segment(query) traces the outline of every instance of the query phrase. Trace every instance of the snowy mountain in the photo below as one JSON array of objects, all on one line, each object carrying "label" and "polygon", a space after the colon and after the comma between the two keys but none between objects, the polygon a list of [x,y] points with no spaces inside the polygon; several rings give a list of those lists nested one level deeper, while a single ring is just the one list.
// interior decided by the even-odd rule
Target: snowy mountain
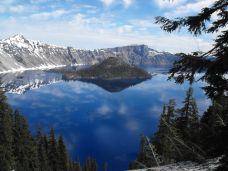
[{"label": "snowy mountain", "polygon": [[75,64],[91,65],[99,62],[110,57],[121,57],[127,62],[137,65],[145,64],[148,65],[171,65],[178,58],[170,53],[164,52],[159,52],[150,48],[145,45],[135,45],[120,47],[103,49],[89,50],[83,50],[70,47],[62,47],[39,42],[40,41],[32,41],[27,39],[21,35],[16,35],[7,39],[0,40],[0,72],[16,71],[32,69],[44,69]]},{"label": "snowy mountain", "polygon": [[33,89],[37,89],[41,87],[62,81],[62,75],[57,73],[47,72],[38,70],[36,71],[30,71],[18,72],[14,72],[2,74],[0,74],[0,78],[1,82],[0,87],[3,87],[5,91],[9,93],[22,94],[29,90]]}]

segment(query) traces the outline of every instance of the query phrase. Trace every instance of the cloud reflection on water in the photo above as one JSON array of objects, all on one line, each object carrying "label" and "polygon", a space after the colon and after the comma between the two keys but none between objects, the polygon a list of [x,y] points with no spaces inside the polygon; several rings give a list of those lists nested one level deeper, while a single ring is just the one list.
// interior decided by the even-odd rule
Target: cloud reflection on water
[{"label": "cloud reflection on water", "polygon": [[[118,92],[112,93],[108,92],[94,84],[77,81],[60,82],[41,87],[37,89],[30,90],[25,93],[20,95],[14,94],[7,94],[9,103],[15,108],[18,108],[28,118],[30,126],[34,132],[38,125],[43,126],[46,131],[51,127],[55,127],[57,134],[63,134],[73,158],[79,157],[84,160],[88,156],[95,157],[102,165],[104,161],[108,161],[110,166],[110,171],[123,170],[127,168],[128,160],[134,159],[137,153],[139,142],[139,138],[141,133],[152,135],[156,129],[160,114],[162,110],[162,106],[167,103],[170,98],[175,98],[178,106],[181,106],[185,96],[185,92],[190,86],[186,83],[182,85],[177,85],[171,81],[167,82],[167,75],[159,74],[150,80],[145,81]],[[194,84],[194,93],[198,103],[201,114],[211,102],[205,96],[202,90],[200,89],[201,83]]]}]

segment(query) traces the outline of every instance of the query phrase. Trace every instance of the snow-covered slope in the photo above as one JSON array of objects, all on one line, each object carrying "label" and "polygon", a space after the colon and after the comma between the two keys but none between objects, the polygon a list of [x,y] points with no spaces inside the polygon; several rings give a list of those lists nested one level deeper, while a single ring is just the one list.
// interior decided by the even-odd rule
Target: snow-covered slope
[{"label": "snow-covered slope", "polygon": [[145,45],[136,45],[120,47],[104,49],[92,50],[83,50],[70,47],[63,47],[51,45],[37,41],[32,41],[27,39],[21,35],[16,35],[11,38],[0,40],[0,72],[17,71],[28,69],[38,69],[51,68],[59,66],[64,66],[72,64],[82,64],[89,65],[94,64],[103,60],[109,57],[117,57],[115,56],[123,57],[127,62],[132,63],[137,65],[141,64],[158,65],[169,65],[173,63],[178,57],[166,52],[159,52],[155,50],[149,48]]},{"label": "snow-covered slope", "polygon": [[18,72],[14,72],[2,74],[0,74],[0,78],[1,82],[0,87],[3,87],[5,91],[9,93],[22,94],[29,90],[34,89],[36,89],[44,86],[47,85],[59,82],[63,81],[62,80],[62,75],[57,73],[47,72],[38,70],[36,71],[30,71]]},{"label": "snow-covered slope", "polygon": [[211,159],[204,163],[200,164],[193,162],[182,162],[174,164],[167,165],[158,167],[150,168],[151,169],[146,169],[130,170],[133,171],[212,171],[216,170],[217,166],[218,168],[220,164],[219,163],[220,158],[214,158],[216,159]]}]

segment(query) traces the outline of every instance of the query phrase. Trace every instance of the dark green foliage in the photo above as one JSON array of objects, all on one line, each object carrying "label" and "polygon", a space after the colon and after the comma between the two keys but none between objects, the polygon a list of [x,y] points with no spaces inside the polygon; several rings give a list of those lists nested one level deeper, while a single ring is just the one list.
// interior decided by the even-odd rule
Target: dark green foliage
[{"label": "dark green foliage", "polygon": [[[59,137],[57,143],[55,134],[54,129],[51,128],[49,138],[44,134],[41,128],[38,129],[35,138],[33,138],[30,131],[27,123],[24,117],[16,110],[14,115],[11,109],[6,102],[6,98],[0,88],[0,171],[9,171],[13,170],[20,171],[82,171],[79,161],[74,161],[69,159],[67,149],[62,136]],[[83,168],[83,171],[97,171],[98,167],[97,163],[95,160],[88,158]],[[107,165],[105,166],[106,170],[107,170]]]},{"label": "dark green foliage", "polygon": [[210,158],[218,156],[221,156],[224,152],[224,148],[226,145],[224,140],[224,134],[228,132],[222,133],[226,130],[225,125],[227,125],[226,117],[228,110],[228,97],[224,96],[216,100],[214,100],[212,104],[204,114],[201,119],[201,142],[202,146],[207,154],[208,157]]},{"label": "dark green foliage", "polygon": [[146,137],[143,135],[141,135],[140,145],[139,152],[137,159],[138,160],[131,161],[129,165],[129,169],[131,170],[132,169],[141,169],[152,166],[156,165],[157,164],[152,162],[155,161],[151,158],[153,158],[153,156],[148,145],[148,143]]},{"label": "dark green foliage", "polygon": [[15,159],[15,169],[18,171],[38,171],[38,159],[36,145],[34,139],[32,138],[31,133],[28,127],[26,120],[22,117],[18,111],[17,110],[14,114],[13,134],[14,138],[14,142],[13,146]]},{"label": "dark green foliage", "polygon": [[59,171],[66,171],[70,168],[69,167],[68,155],[66,147],[64,143],[63,137],[61,136],[60,135],[58,142],[58,149],[57,147],[58,153],[58,159]]},{"label": "dark green foliage", "polygon": [[200,131],[200,125],[199,121],[198,110],[196,102],[193,96],[193,89],[191,86],[187,91],[185,100],[183,102],[184,106],[179,110],[178,111],[179,116],[176,119],[176,127],[179,131],[180,138],[183,140],[186,145],[192,149],[193,150],[186,150],[185,148],[181,148],[181,152],[182,156],[179,160],[198,160],[198,156],[193,154],[192,151],[194,151],[198,153],[202,152],[199,147]]},{"label": "dark green foliage", "polygon": [[201,148],[200,139],[200,126],[197,105],[195,100],[193,96],[193,90],[190,86],[186,94],[186,97],[183,103],[183,107],[180,109],[176,109],[176,104],[174,99],[171,99],[168,104],[163,107],[163,111],[160,117],[160,120],[157,132],[156,132],[150,141],[151,142],[147,142],[144,136],[142,136],[140,145],[140,149],[138,159],[130,163],[129,168],[134,169],[147,168],[155,166],[168,164],[181,161],[185,161],[189,160],[194,161],[203,161],[205,154]]},{"label": "dark green foliage", "polygon": [[48,151],[47,144],[46,145],[47,141],[47,140],[41,128],[39,128],[37,132],[36,138],[37,148],[38,155],[39,167],[39,171],[48,171],[50,170],[48,160],[48,153],[47,149]]},{"label": "dark green foliage", "polygon": [[97,171],[98,170],[98,166],[96,160],[89,158],[88,158],[85,163],[83,169],[83,171]]},{"label": "dark green foliage", "polygon": [[7,105],[5,96],[4,95],[2,91],[0,89],[0,167],[1,171],[8,171],[13,169],[14,164],[14,160],[12,150],[13,139],[12,132],[12,112],[9,106]]},{"label": "dark green foliage", "polygon": [[53,127],[50,131],[49,139],[48,144],[48,154],[49,164],[51,171],[58,171],[58,159],[59,157],[57,149],[57,144],[54,131]]},{"label": "dark green foliage", "polygon": [[223,126],[222,135],[224,137],[223,141],[223,145],[225,149],[225,153],[226,155],[222,158],[220,162],[222,163],[221,166],[216,170],[223,171],[228,170],[228,154],[227,156],[228,152],[228,145],[227,147],[228,142],[228,138],[226,137],[228,134],[228,126],[225,126],[224,128]]},{"label": "dark green foliage", "polygon": [[175,161],[177,157],[177,155],[180,155],[179,152],[176,141],[178,138],[178,134],[177,129],[173,126],[175,126],[175,118],[176,112],[175,105],[175,100],[171,99],[169,102],[168,106],[165,106],[164,105],[162,115],[161,113],[160,123],[157,131],[152,139],[152,143],[154,144],[159,155],[161,155],[163,162],[163,164],[167,164],[171,163]]},{"label": "dark green foliage", "polygon": [[199,136],[199,125],[198,108],[196,102],[193,96],[193,88],[191,87],[187,90],[186,97],[183,103],[184,103],[184,106],[178,111],[179,115],[176,120],[176,126],[180,131],[181,135],[184,140],[186,140],[197,143],[197,139]]},{"label": "dark green foliage", "polygon": [[[227,98],[228,86],[228,80],[226,75],[228,72],[228,32],[227,28],[228,20],[228,0],[216,0],[212,6],[202,9],[198,15],[184,18],[177,18],[176,20],[172,20],[162,17],[157,17],[155,23],[162,24],[161,28],[168,32],[172,32],[181,28],[186,27],[190,33],[196,36],[203,34],[210,34],[217,32],[217,36],[214,40],[212,49],[204,53],[195,52],[192,54],[186,54],[182,53],[178,55],[182,58],[179,61],[175,62],[173,67],[170,71],[170,79],[174,79],[178,83],[182,84],[186,79],[192,83],[195,81],[195,74],[201,73],[201,77],[199,80],[207,81],[207,85],[203,87],[206,93],[212,100],[213,104],[204,115],[201,122],[202,145],[204,146],[206,151],[209,156],[215,156],[219,154],[224,154],[224,159],[221,161],[227,161],[228,156],[227,145],[221,145],[222,139],[228,136],[228,133],[226,128],[228,123],[228,114],[227,109],[223,116],[214,110],[219,109],[215,102],[219,101],[219,99],[224,97]],[[223,168],[228,168],[228,162],[223,162]],[[212,15],[216,16],[215,20],[212,19]],[[223,104],[220,108],[227,108]]]},{"label": "dark green foliage", "polygon": [[[177,83],[183,83],[184,80],[188,80],[191,82],[195,81],[195,73],[201,73],[204,75],[199,79],[207,81],[208,85],[204,87],[207,94],[211,97],[219,96],[223,95],[225,91],[228,91],[228,83],[227,79],[224,75],[228,72],[228,43],[227,39],[228,35],[228,30],[226,29],[220,32],[217,37],[214,41],[213,48],[205,53],[200,53],[196,52],[192,54],[178,54],[182,58],[176,62],[170,72],[171,74],[170,78],[174,78]],[[178,18],[173,21],[163,17],[156,17],[156,23],[162,24],[161,28],[168,32],[172,32],[179,29],[183,27],[187,28],[189,32],[197,36],[203,33],[212,33],[217,32],[228,25],[228,10],[227,12],[228,0],[218,0],[210,7],[204,8],[199,14],[195,16],[191,16],[184,18]],[[212,19],[212,15],[216,15],[217,19],[213,21]]]},{"label": "dark green foliage", "polygon": [[82,169],[79,161],[70,161],[69,164],[69,171],[82,171]]},{"label": "dark green foliage", "polygon": [[106,161],[104,164],[104,171],[108,171],[108,163]]},{"label": "dark green foliage", "polygon": [[111,57],[107,59],[98,64],[92,66],[86,69],[79,70],[75,72],[66,72],[63,77],[67,80],[76,79],[89,79],[93,78],[105,80],[125,79],[146,79],[151,78],[151,75],[147,72],[141,69],[134,65],[131,65],[127,63],[120,58],[112,57]]}]

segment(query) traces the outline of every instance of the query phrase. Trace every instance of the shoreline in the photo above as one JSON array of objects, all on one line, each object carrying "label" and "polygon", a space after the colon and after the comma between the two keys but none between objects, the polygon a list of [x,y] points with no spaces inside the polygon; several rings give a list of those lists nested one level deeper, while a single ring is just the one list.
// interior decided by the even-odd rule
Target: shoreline
[{"label": "shoreline", "polygon": [[[69,65],[40,65],[42,66],[27,68],[21,68],[8,70],[4,71],[0,71],[0,74],[13,73],[18,72],[22,72],[32,70],[30,71],[35,70],[48,70],[56,68],[60,68],[68,66]],[[81,66],[85,64],[83,64],[71,64],[71,66]]]}]

